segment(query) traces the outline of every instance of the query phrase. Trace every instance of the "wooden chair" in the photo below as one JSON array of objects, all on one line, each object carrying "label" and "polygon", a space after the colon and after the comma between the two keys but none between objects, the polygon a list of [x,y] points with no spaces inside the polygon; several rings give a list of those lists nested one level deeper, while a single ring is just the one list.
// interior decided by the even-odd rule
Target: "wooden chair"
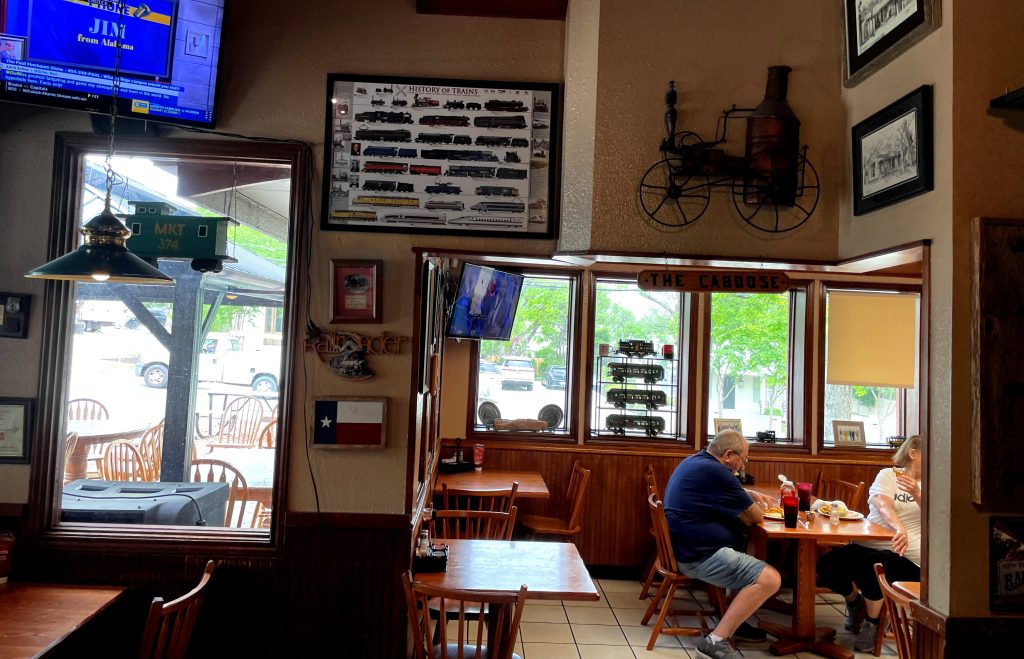
[{"label": "wooden chair", "polygon": [[514,505],[518,490],[519,482],[513,481],[511,488],[490,490],[466,490],[455,488],[450,488],[446,482],[442,482],[442,509],[451,510],[471,510],[501,512],[509,513]]},{"label": "wooden chair", "polygon": [[883,596],[883,612],[878,625],[879,632],[874,655],[879,656],[882,642],[883,631],[886,627],[887,620],[893,631],[899,659],[911,659],[913,655],[913,641],[910,603],[911,599],[895,590],[889,583],[885,575],[883,567],[880,563],[875,563],[874,568]]},{"label": "wooden chair", "polygon": [[[522,585],[516,593],[449,589],[415,582],[410,571],[406,571],[402,577],[412,632],[413,658],[420,659],[519,659],[514,650],[527,593],[527,585]],[[441,616],[431,616],[428,603],[433,599],[440,602],[444,609],[454,613],[451,619]],[[483,619],[474,622],[467,615],[467,608],[485,611]],[[457,627],[453,637],[449,638],[449,623]]]},{"label": "wooden chair", "polygon": [[[645,573],[645,578],[643,587],[639,597],[642,600],[650,596],[650,591],[654,584],[654,580],[659,577],[658,573],[655,566],[658,556],[657,546],[655,546],[655,551],[648,563]],[[645,498],[653,494],[660,500],[662,498],[653,465],[649,463],[644,466]],[[656,530],[653,523],[650,529],[651,536],[656,536]]]},{"label": "wooden chair", "polygon": [[70,480],[67,475],[67,465],[77,445],[78,435],[76,432],[68,432],[65,438],[64,449],[64,461],[63,463],[65,472],[64,485],[71,481]]},{"label": "wooden chair", "polygon": [[246,516],[246,510],[249,499],[248,485],[243,475],[233,466],[229,463],[221,460],[200,458],[193,460],[190,471],[192,482],[224,482],[229,483],[229,494],[226,505],[224,526],[236,528],[250,528],[255,526],[257,517],[259,513],[259,506],[255,505],[251,515]]},{"label": "wooden chair", "polygon": [[434,537],[441,539],[472,539],[511,540],[517,514],[517,509],[514,505],[509,512],[486,511],[450,510],[434,510]]},{"label": "wooden chair", "polygon": [[144,629],[139,659],[184,659],[188,648],[189,640],[205,596],[205,592],[214,570],[216,564],[212,560],[207,563],[200,581],[196,587],[184,595],[166,604],[161,596],[153,599]]},{"label": "wooden chair", "polygon": [[134,445],[129,440],[117,440],[108,444],[104,450],[100,467],[100,475],[103,480],[118,481],[142,481],[147,480],[148,473],[141,455]]},{"label": "wooden chair", "polygon": [[81,398],[68,401],[67,406],[67,419],[72,420],[86,420],[109,419],[109,412],[103,404],[93,399],[85,398]]},{"label": "wooden chair", "polygon": [[[676,561],[662,501],[653,493],[648,496],[648,504],[654,529],[658,555],[654,568],[662,578],[658,591],[651,600],[641,622],[646,625],[660,603],[660,611],[647,646],[648,651],[652,651],[660,633],[679,636],[696,636],[709,633],[711,629],[706,619],[711,616],[720,616],[725,609],[724,594],[720,589],[704,584],[680,572]],[[711,608],[673,609],[674,596],[678,588],[688,589],[699,586],[706,586],[711,604]],[[700,627],[665,626],[669,615],[695,617],[699,620]]]},{"label": "wooden chair", "polygon": [[148,429],[144,434],[141,440],[138,448],[148,475],[145,480],[152,481],[160,481],[160,476],[162,453],[162,449],[164,430],[164,420],[162,419],[159,423]]},{"label": "wooden chair", "polygon": [[207,439],[206,444],[207,448],[220,447],[251,448],[257,445],[263,420],[264,406],[260,398],[250,396],[240,396],[229,401],[225,407],[220,423],[218,432]]},{"label": "wooden chair", "polygon": [[813,491],[817,498],[827,500],[842,500],[849,510],[853,510],[868,515],[867,495],[868,487],[863,481],[856,484],[847,481],[836,479],[824,479],[822,472],[819,472]]},{"label": "wooden chair", "polygon": [[257,445],[260,448],[276,448],[277,432],[277,419],[275,418],[268,422],[263,428],[260,433]]},{"label": "wooden chair", "polygon": [[566,508],[562,518],[533,515],[525,515],[522,519],[522,525],[535,535],[551,535],[563,537],[570,541],[581,532],[583,506],[591,471],[581,466],[577,460],[574,464],[566,496]]}]

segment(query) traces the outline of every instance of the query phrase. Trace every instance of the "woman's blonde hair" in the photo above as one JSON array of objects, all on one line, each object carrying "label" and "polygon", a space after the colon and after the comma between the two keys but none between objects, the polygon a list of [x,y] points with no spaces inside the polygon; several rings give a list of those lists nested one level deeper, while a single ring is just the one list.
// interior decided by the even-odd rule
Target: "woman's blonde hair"
[{"label": "woman's blonde hair", "polygon": [[904,467],[909,460],[909,451],[912,449],[920,451],[921,449],[922,439],[920,435],[914,435],[908,439],[898,448],[893,457],[893,464],[900,467]]}]

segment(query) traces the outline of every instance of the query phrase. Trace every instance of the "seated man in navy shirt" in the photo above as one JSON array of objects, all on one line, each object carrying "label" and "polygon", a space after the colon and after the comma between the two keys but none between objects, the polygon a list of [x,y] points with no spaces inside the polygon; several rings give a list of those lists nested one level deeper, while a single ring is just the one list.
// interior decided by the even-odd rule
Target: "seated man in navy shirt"
[{"label": "seated man in navy shirt", "polygon": [[[745,620],[780,588],[780,575],[776,569],[743,552],[746,541],[745,526],[759,523],[763,518],[763,510],[773,502],[768,496],[743,489],[735,475],[748,460],[749,447],[745,437],[733,430],[725,430],[715,436],[706,449],[687,458],[677,467],[667,485],[664,501],[665,512],[679,569],[688,576],[733,591],[736,595],[713,631],[699,640],[697,647],[699,656],[712,659],[730,659],[742,657],[728,642]],[[743,623],[748,640],[763,640],[763,632]],[[754,639],[750,632],[760,632],[760,639]]]}]

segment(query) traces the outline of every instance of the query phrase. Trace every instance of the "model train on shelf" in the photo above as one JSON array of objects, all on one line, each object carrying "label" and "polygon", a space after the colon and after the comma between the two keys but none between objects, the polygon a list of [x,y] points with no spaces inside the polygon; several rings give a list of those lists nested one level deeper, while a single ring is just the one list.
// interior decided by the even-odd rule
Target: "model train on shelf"
[{"label": "model train on shelf", "polygon": [[626,415],[612,414],[606,418],[606,427],[614,433],[620,435],[625,435],[627,430],[643,430],[646,435],[652,437],[664,432],[665,422],[662,417],[654,416]]},{"label": "model train on shelf", "polygon": [[648,409],[655,409],[666,404],[667,398],[665,391],[655,390],[651,391],[645,390],[637,390],[619,389],[615,388],[608,391],[606,395],[606,400],[617,408],[625,408],[627,404],[634,404],[643,405]]},{"label": "model train on shelf", "polygon": [[608,364],[608,369],[612,380],[617,383],[621,383],[625,382],[627,378],[634,378],[641,379],[648,384],[653,384],[664,379],[664,367],[654,364],[636,364],[620,363],[619,362]]},{"label": "model train on shelf", "polygon": [[619,340],[617,353],[636,358],[643,357],[655,354],[653,343],[649,341],[637,340],[632,339],[628,340]]}]

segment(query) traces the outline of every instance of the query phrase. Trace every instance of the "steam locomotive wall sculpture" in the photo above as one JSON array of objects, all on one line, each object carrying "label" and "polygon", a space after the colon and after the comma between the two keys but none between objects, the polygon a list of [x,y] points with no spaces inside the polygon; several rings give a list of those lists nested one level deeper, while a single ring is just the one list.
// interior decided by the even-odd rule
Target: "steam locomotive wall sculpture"
[{"label": "steam locomotive wall sculpture", "polygon": [[[769,72],[765,98],[757,108],[739,108],[734,105],[719,117],[714,141],[705,141],[696,132],[676,131],[677,111],[675,107],[677,96],[674,81],[670,81],[666,99],[667,109],[665,113],[666,136],[661,145],[662,159],[650,167],[642,178],[638,192],[641,204],[648,217],[659,225],[676,228],[688,225],[698,220],[708,208],[712,189],[730,189],[734,206],[740,217],[752,227],[770,233],[781,233],[800,227],[815,210],[820,194],[820,186],[816,171],[806,156],[807,146],[799,143],[799,121],[786,100],[790,66],[771,66]],[[748,120],[744,156],[727,155],[722,147],[726,143],[729,120],[740,118]]]}]

